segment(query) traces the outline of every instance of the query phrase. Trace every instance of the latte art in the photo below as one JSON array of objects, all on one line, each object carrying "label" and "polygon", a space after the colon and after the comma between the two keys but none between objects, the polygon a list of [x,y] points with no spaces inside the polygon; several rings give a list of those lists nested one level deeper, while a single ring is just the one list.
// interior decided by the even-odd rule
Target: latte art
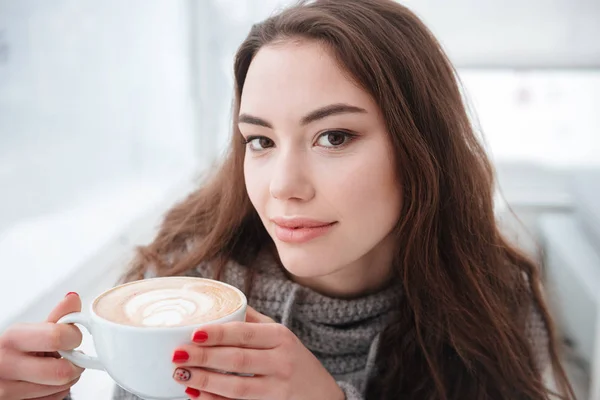
[{"label": "latte art", "polygon": [[187,325],[212,321],[232,313],[242,306],[242,299],[235,289],[219,282],[200,278],[176,277],[158,278],[139,281],[127,284],[114,288],[98,298],[94,304],[94,311],[101,317],[121,324],[144,327],[170,327]]},{"label": "latte art", "polygon": [[193,291],[188,283],[181,290],[171,289],[159,289],[144,293],[130,299],[124,305],[125,314],[132,320],[137,320],[141,325],[148,326],[171,326],[181,324],[181,322],[189,319],[196,315],[205,315],[215,308],[215,302],[212,297],[205,294]]}]

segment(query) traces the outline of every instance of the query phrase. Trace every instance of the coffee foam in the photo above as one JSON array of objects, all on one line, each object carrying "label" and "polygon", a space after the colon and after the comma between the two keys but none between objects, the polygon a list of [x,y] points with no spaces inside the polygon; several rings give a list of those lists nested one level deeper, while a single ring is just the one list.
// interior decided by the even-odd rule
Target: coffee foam
[{"label": "coffee foam", "polygon": [[209,322],[223,317],[234,312],[241,307],[243,301],[238,292],[227,286],[215,281],[199,278],[177,277],[151,279],[139,281],[117,287],[107,292],[97,299],[93,306],[95,312],[101,317],[120,324],[144,327],[172,327]]}]

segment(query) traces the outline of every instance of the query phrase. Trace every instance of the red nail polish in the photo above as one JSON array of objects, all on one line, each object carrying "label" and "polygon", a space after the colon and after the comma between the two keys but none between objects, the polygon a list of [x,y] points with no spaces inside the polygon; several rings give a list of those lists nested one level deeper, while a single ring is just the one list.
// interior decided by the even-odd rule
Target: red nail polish
[{"label": "red nail polish", "polygon": [[195,342],[202,343],[208,340],[208,335],[206,332],[202,331],[196,331],[193,336],[193,341]]},{"label": "red nail polish", "polygon": [[79,296],[78,293],[74,292],[70,292],[68,293],[67,293],[65,297],[67,297],[71,295],[74,295]]},{"label": "red nail polish", "polygon": [[190,396],[194,398],[196,398],[200,396],[200,391],[196,389],[188,387],[187,389],[186,387],[185,393]]},{"label": "red nail polish", "polygon": [[173,357],[172,362],[176,362],[174,363],[180,362],[184,362],[188,360],[189,360],[189,355],[186,351],[180,350],[176,350],[173,355]]}]

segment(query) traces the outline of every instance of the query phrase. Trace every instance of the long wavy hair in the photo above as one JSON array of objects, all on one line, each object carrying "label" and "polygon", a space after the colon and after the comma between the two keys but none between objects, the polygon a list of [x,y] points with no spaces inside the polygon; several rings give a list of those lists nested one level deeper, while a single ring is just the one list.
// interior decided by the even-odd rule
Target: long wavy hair
[{"label": "long wavy hair", "polygon": [[[140,279],[150,268],[156,276],[184,274],[205,260],[218,264],[217,280],[228,259],[250,266],[260,250],[274,245],[248,198],[243,176],[244,145],[237,124],[240,99],[249,65],[261,47],[275,42],[296,39],[319,42],[329,49],[341,66],[376,102],[382,111],[395,153],[397,175],[403,186],[401,217],[396,226],[397,250],[394,267],[405,294],[397,318],[383,332],[377,365],[379,372],[368,385],[368,399],[546,399],[552,397],[575,398],[559,360],[554,329],[541,293],[538,266],[502,236],[496,223],[493,204],[494,172],[466,112],[455,71],[438,42],[418,17],[405,7],[391,0],[318,0],[313,2],[300,2],[253,26],[236,54],[234,67],[235,83],[232,132],[228,153],[200,188],[168,212],[153,243],[141,248],[123,280]],[[526,328],[532,309],[537,310],[549,335],[548,353],[559,394],[546,389]]]}]

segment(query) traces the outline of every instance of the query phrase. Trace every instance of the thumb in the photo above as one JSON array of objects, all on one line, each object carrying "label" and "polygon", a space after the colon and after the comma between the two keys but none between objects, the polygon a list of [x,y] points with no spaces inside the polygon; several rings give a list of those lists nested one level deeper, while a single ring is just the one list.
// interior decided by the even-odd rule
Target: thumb
[{"label": "thumb", "polygon": [[275,321],[269,317],[262,314],[257,311],[251,307],[247,305],[246,314],[246,322],[255,323],[274,323]]},{"label": "thumb", "polygon": [[81,312],[81,300],[78,294],[74,292],[69,292],[58,304],[50,313],[47,319],[47,322],[55,323],[61,318],[66,315],[70,313],[77,312]]}]

